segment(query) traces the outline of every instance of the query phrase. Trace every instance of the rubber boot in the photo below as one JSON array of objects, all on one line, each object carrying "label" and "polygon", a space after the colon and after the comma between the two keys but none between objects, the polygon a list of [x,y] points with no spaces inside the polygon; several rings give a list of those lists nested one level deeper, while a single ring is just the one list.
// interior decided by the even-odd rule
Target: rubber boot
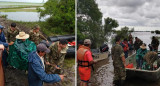
[{"label": "rubber boot", "polygon": [[114,80],[113,82],[113,86],[119,86],[120,82],[119,80]]},{"label": "rubber boot", "polygon": [[120,83],[120,85],[118,86],[124,86],[125,82],[125,80],[121,80]]}]

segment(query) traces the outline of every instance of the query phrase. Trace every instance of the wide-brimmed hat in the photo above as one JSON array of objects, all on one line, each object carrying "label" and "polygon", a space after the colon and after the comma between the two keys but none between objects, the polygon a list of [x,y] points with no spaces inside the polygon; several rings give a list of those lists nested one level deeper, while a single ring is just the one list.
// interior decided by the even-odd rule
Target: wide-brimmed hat
[{"label": "wide-brimmed hat", "polygon": [[16,37],[16,39],[25,39],[29,38],[29,34],[27,34],[24,32],[19,32],[19,33]]},{"label": "wide-brimmed hat", "polygon": [[145,49],[146,49],[146,44],[144,42],[140,47],[140,48]]}]

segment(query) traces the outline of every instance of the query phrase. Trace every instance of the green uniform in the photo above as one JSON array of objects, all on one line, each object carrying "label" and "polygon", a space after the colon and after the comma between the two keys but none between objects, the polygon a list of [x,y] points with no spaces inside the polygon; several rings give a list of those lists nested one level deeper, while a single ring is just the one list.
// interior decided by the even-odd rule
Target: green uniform
[{"label": "green uniform", "polygon": [[151,51],[145,54],[147,55],[144,56],[145,64],[144,62],[145,68],[146,69],[150,69],[151,71],[153,67],[153,63],[157,60],[158,60],[158,54],[155,52]]},{"label": "green uniform", "polygon": [[[58,52],[58,48],[59,42],[54,42],[56,43],[51,44],[50,48],[49,46],[50,52],[47,56],[47,60],[52,64],[55,64],[61,67],[63,67],[63,63],[65,56],[67,52],[67,46],[64,50],[63,48],[60,52]],[[48,68],[47,66],[47,71],[55,71],[55,68],[51,66],[49,66]]]},{"label": "green uniform", "polygon": [[8,42],[15,42],[16,38],[16,35],[18,35],[20,31],[19,28],[16,27],[14,31],[12,30],[10,29],[12,28],[8,28],[7,32],[7,36]]},{"label": "green uniform", "polygon": [[37,32],[33,32],[33,30],[30,30],[29,34],[30,36],[29,40],[33,41],[37,46],[40,42],[41,40],[42,39],[43,39],[47,41],[47,39],[39,32],[35,33]]},{"label": "green uniform", "polygon": [[114,81],[117,80],[125,80],[126,76],[126,73],[124,65],[122,60],[122,56],[124,56],[124,54],[122,46],[121,46],[118,44],[116,44],[116,45],[112,47],[111,52],[112,57],[113,61],[114,71]]}]

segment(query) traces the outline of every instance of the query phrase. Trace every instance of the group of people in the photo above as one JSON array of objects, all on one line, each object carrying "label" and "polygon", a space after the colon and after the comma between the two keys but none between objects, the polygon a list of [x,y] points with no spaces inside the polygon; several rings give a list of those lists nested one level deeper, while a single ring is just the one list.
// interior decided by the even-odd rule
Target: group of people
[{"label": "group of people", "polygon": [[121,38],[117,36],[115,39],[116,41],[115,40],[115,45],[112,46],[111,53],[113,61],[114,71],[114,75],[113,82],[114,86],[124,86],[124,82],[126,77],[126,73],[125,68],[127,65],[125,62],[125,60],[128,56],[128,51],[131,49],[129,48],[130,44],[133,44],[133,47],[132,47],[136,52],[136,58],[135,56],[136,61],[137,69],[154,70],[153,62],[157,61],[157,69],[160,65],[159,66],[160,60],[158,57],[158,50],[159,42],[157,38],[153,36],[152,39],[152,41],[150,45],[149,44],[150,50],[147,50],[146,45],[146,44],[137,37],[135,37],[135,41],[134,44],[132,40],[132,43],[130,42],[131,40],[127,41],[127,39],[124,39],[123,43],[122,41],[121,43]]},{"label": "group of people", "polygon": [[[62,40],[52,43],[48,49],[45,44],[40,43],[41,39],[47,40],[45,41],[48,43],[49,43],[47,39],[41,34],[39,25],[37,25],[32,29],[29,32],[29,34],[27,34],[23,31],[20,30],[16,25],[16,23],[12,23],[10,27],[9,27],[7,31],[6,38],[3,31],[4,27],[0,25],[0,45],[4,46],[3,52],[2,56],[3,68],[7,68],[9,63],[9,67],[12,66],[12,67],[17,69],[24,70],[28,71],[28,78],[29,86],[42,86],[43,84],[43,82],[51,83],[58,82],[62,80],[63,80],[65,75],[63,74],[62,73],[63,62],[68,48],[67,44],[68,44],[67,40],[62,39]],[[61,70],[57,72],[56,73],[57,70]],[[6,40],[7,37],[7,42]]]}]

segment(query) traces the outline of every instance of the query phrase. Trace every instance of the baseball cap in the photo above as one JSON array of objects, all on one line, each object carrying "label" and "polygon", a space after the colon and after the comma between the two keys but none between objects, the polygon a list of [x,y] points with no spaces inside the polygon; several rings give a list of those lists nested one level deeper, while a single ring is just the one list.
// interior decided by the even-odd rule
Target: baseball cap
[{"label": "baseball cap", "polygon": [[89,39],[85,39],[84,42],[84,44],[91,44],[91,40]]},{"label": "baseball cap", "polygon": [[46,45],[45,45],[41,43],[42,44],[38,44],[37,46],[37,50],[40,51],[48,53],[50,52],[50,49],[47,48]]}]

